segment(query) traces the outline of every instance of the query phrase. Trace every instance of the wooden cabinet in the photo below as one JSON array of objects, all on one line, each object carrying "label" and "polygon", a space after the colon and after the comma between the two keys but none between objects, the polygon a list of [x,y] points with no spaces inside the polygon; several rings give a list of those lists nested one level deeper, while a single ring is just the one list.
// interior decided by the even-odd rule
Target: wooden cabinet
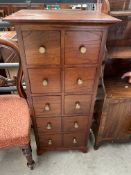
[{"label": "wooden cabinet", "polygon": [[131,141],[131,85],[125,82],[122,82],[122,80],[115,79],[105,80],[105,86],[106,94],[104,100],[97,101],[95,108],[95,120],[93,125],[93,129],[95,136],[95,149],[99,149],[97,148],[104,142],[122,142]]},{"label": "wooden cabinet", "polygon": [[65,10],[55,11],[24,10],[5,18],[12,22],[13,22],[16,28],[21,54],[21,59],[27,86],[27,96],[32,114],[35,133],[37,144],[37,151],[39,155],[46,150],[60,150],[77,149],[86,152],[87,150],[87,144],[90,126],[91,126],[92,116],[96,93],[100,72],[101,65],[107,33],[108,25],[118,21],[118,20],[107,15],[101,14],[96,14],[95,12],[79,11],[72,10],[64,11]]},{"label": "wooden cabinet", "polygon": [[[126,142],[131,141],[131,129],[130,131],[131,125],[131,85],[121,79],[121,76],[126,72],[131,71],[131,44],[130,40],[131,26],[131,21],[130,17],[131,13],[130,7],[130,0],[125,1],[123,0],[109,0],[110,8],[108,8],[108,13],[113,16],[115,16],[123,20],[122,22],[117,24],[110,27],[107,40],[107,50],[108,54],[107,55],[108,59],[106,61],[104,75],[105,89],[105,93],[102,99],[96,102],[96,110],[94,115],[95,119],[93,123],[93,130],[95,137],[95,148],[97,149],[102,143],[107,142]],[[115,76],[118,79],[114,79]]]}]

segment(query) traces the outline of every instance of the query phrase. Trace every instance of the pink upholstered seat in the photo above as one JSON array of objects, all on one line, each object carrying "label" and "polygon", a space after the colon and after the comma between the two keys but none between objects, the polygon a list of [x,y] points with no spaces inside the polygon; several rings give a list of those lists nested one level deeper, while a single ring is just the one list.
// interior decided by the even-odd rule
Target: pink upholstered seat
[{"label": "pink upholstered seat", "polygon": [[8,147],[19,145],[25,145],[29,143],[30,118],[29,111],[27,103],[25,99],[20,97],[17,95],[0,95],[0,148]]}]

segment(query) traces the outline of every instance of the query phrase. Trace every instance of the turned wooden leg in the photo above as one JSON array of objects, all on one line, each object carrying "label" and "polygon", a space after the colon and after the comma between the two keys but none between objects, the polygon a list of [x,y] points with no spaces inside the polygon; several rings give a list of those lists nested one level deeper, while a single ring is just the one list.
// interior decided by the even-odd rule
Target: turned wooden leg
[{"label": "turned wooden leg", "polygon": [[99,145],[94,145],[94,150],[98,150],[99,149]]},{"label": "turned wooden leg", "polygon": [[32,158],[32,150],[30,144],[26,145],[21,147],[23,153],[27,160],[27,165],[32,171],[34,168],[35,163],[34,160]]},{"label": "turned wooden leg", "polygon": [[82,149],[82,151],[83,153],[87,153],[88,151],[88,147],[86,147]]},{"label": "turned wooden leg", "polygon": [[95,143],[94,146],[94,150],[98,150],[99,148],[102,144],[102,142],[97,142],[99,143]]}]

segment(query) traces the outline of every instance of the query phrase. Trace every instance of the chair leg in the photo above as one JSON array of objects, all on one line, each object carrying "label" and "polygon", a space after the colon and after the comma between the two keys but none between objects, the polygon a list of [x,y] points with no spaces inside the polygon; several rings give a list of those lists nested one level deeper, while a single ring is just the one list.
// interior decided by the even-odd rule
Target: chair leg
[{"label": "chair leg", "polygon": [[23,153],[27,160],[27,165],[32,171],[34,168],[35,163],[34,160],[32,158],[32,150],[30,144],[26,145],[25,145],[21,147]]}]

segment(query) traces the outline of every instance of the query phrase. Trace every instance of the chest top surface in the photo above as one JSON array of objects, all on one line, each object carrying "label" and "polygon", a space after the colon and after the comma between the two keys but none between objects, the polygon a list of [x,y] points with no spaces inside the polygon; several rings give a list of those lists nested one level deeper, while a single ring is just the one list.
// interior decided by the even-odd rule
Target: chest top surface
[{"label": "chest top surface", "polygon": [[42,22],[42,23],[46,22],[50,23],[51,22],[63,23],[61,22],[68,23],[103,23],[101,24],[110,23],[115,23],[120,21],[120,20],[105,14],[97,12],[86,11],[78,10],[21,10],[17,12],[12,14],[12,15],[5,17],[4,20],[10,21],[14,23],[26,23],[31,22],[35,23]]}]

